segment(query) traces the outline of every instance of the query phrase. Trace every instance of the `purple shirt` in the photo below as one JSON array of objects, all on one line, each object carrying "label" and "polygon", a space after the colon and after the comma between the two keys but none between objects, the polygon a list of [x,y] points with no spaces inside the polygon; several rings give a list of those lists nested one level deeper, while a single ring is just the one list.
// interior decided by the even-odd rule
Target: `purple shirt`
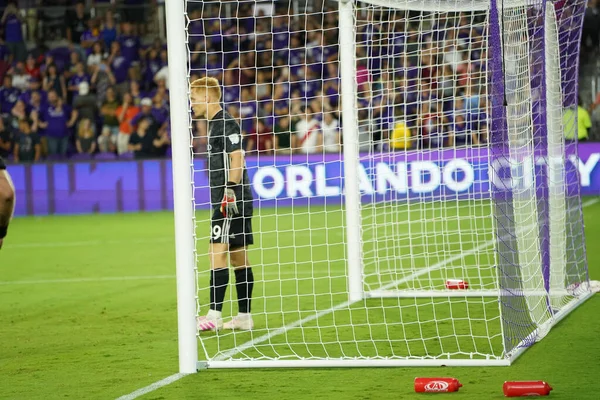
[{"label": "purple shirt", "polygon": [[90,83],[90,79],[88,75],[86,74],[81,75],[77,74],[77,75],[72,76],[69,80],[68,86],[78,86],[80,83],[85,82]]},{"label": "purple shirt", "polygon": [[187,31],[188,31],[189,42],[192,44],[195,44],[203,39],[204,34],[203,19],[195,20],[189,22]]},{"label": "purple shirt", "polygon": [[147,60],[146,63],[144,70],[144,80],[147,82],[152,82],[155,75],[164,65],[159,57],[155,57],[157,58]]},{"label": "purple shirt", "polygon": [[304,49],[300,48],[290,49],[288,56],[290,68],[290,72],[293,74],[298,75],[304,70],[305,57],[305,53]]},{"label": "purple shirt", "polygon": [[136,36],[122,35],[117,39],[121,45],[121,55],[127,59],[130,63],[134,61],[139,61],[139,50],[141,46],[140,38]]},{"label": "purple shirt", "polygon": [[99,35],[94,35],[92,31],[90,30],[86,30],[81,36],[80,40],[81,42],[88,41],[97,41],[101,38],[100,37]]},{"label": "purple shirt", "polygon": [[218,75],[223,72],[222,62],[218,61],[213,63],[208,63],[207,61],[207,67],[206,65],[207,71],[207,75],[211,76],[215,76]]},{"label": "purple shirt", "polygon": [[131,62],[121,55],[114,57],[111,67],[113,74],[117,83],[121,83],[128,79],[128,70]]},{"label": "purple shirt", "polygon": [[109,47],[110,49],[112,42],[114,42],[117,38],[117,32],[116,27],[112,27],[114,28],[103,28],[100,34],[100,37],[104,42],[108,49]]},{"label": "purple shirt", "polygon": [[21,27],[21,23],[15,14],[9,14],[6,19],[4,28],[5,32],[5,41],[11,43],[17,43],[23,41],[23,36]]},{"label": "purple shirt", "polygon": [[20,95],[20,90],[14,87],[9,88],[0,88],[0,93],[1,111],[4,113],[10,113],[12,109],[18,100]]},{"label": "purple shirt", "polygon": [[168,112],[165,108],[157,109],[153,107],[150,112],[150,114],[145,114],[142,110],[132,119],[131,124],[133,126],[137,126],[140,121],[145,118],[151,118],[157,126],[157,128],[163,125],[168,118]]},{"label": "purple shirt", "polygon": [[285,49],[289,47],[290,38],[290,34],[288,28],[289,27],[282,27],[273,29],[273,50]]},{"label": "purple shirt", "polygon": [[289,99],[285,98],[282,99],[274,100],[274,110],[275,114],[280,115],[284,115],[288,113],[289,113]]},{"label": "purple shirt", "polygon": [[[27,90],[23,92],[20,94],[19,99],[25,103],[29,114],[33,108],[31,104],[31,100],[32,94],[35,90]],[[40,95],[41,99],[41,103],[42,105],[46,103],[47,101],[47,94],[45,91],[41,90],[36,90]]]},{"label": "purple shirt", "polygon": [[162,126],[169,118],[169,110],[165,107],[163,106],[159,108],[154,107],[152,108],[151,113],[160,126]]},{"label": "purple shirt", "polygon": [[225,86],[223,89],[223,101],[226,105],[227,104],[239,101],[240,97],[240,89],[241,89],[239,85],[233,85],[231,86]]},{"label": "purple shirt", "polygon": [[67,124],[71,116],[71,108],[64,104],[60,109],[50,105],[43,112],[42,120],[48,123],[48,125],[45,131],[46,136],[58,138],[61,138],[69,136],[69,131]]},{"label": "purple shirt", "polygon": [[312,98],[316,96],[318,90],[320,90],[320,85],[321,81],[317,79],[312,80],[307,80],[299,83],[297,87],[301,94],[303,98]]}]

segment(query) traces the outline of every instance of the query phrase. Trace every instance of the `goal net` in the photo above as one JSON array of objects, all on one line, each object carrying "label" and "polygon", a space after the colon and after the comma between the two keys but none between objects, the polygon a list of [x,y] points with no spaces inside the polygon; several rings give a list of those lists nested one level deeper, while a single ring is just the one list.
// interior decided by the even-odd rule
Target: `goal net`
[{"label": "goal net", "polygon": [[[577,63],[584,1],[512,0],[227,1],[186,0],[185,11],[187,83],[204,76],[215,76],[222,84],[223,106],[240,124],[254,199],[254,245],[248,251],[255,278],[252,311],[253,331],[198,332],[198,367],[410,365],[509,365],[522,351],[546,335],[553,325],[590,295],[584,241],[576,143],[564,139],[566,131],[576,129]],[[194,238],[196,314],[205,315],[209,306],[209,280],[210,196],[206,164],[209,154],[207,123],[189,114]],[[233,272],[222,315],[227,320],[238,313]]]}]

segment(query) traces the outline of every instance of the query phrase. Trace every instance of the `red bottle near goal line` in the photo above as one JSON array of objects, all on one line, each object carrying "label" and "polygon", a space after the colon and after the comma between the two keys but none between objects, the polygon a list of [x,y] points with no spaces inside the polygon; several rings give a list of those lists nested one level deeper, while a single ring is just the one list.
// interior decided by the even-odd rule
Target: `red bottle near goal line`
[{"label": "red bottle near goal line", "polygon": [[449,289],[468,289],[469,286],[467,282],[463,280],[457,279],[448,279],[446,282],[446,288]]},{"label": "red bottle near goal line", "polygon": [[414,384],[415,392],[442,393],[451,392],[457,392],[462,385],[456,378],[415,378]]},{"label": "red bottle near goal line", "polygon": [[511,382],[505,382],[503,386],[503,392],[506,397],[536,396],[549,395],[552,388],[547,382],[541,381],[515,381]]}]

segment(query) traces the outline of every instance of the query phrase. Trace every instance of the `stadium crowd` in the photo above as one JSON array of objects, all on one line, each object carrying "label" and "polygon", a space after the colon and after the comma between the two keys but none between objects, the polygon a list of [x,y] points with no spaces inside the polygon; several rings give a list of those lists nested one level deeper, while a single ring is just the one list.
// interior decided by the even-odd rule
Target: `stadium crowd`
[{"label": "stadium crowd", "polygon": [[[160,157],[170,153],[169,94],[166,42],[147,36],[143,14],[126,6],[144,3],[136,0],[122,0],[126,7],[108,8],[92,18],[82,1],[67,9],[62,35],[67,44],[48,49],[43,45],[27,46],[23,33],[23,18],[14,1],[2,11],[0,50],[0,112],[0,155],[14,162],[32,162],[45,159],[134,158]],[[224,17],[218,2],[211,5],[198,2],[188,15],[191,80],[205,75],[217,77],[223,84],[223,103],[229,113],[240,120],[247,153],[284,153],[340,152],[341,147],[339,56],[336,12],[311,13],[298,20],[289,17],[289,2],[277,2],[272,16],[252,8],[252,2],[240,3],[235,16]],[[397,16],[393,19],[373,21],[386,16],[363,15],[358,22],[358,64],[357,68],[359,136],[363,150],[373,145],[381,149],[434,148],[485,143],[488,139],[488,107],[485,94],[486,52],[482,19],[470,14],[447,14],[444,27],[434,24],[426,41],[418,32],[417,21]],[[206,122],[194,121],[194,151],[199,155],[206,152]]]}]

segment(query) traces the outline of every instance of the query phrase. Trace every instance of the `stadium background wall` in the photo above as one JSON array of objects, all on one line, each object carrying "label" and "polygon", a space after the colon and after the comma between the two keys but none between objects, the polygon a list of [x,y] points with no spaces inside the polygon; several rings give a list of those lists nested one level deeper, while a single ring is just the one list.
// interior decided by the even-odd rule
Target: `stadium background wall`
[{"label": "stadium background wall", "polygon": [[[16,215],[81,214],[169,210],[173,209],[171,165],[170,160],[148,160],[144,161],[125,161],[48,163],[25,165],[9,165],[9,171],[13,177],[18,198]],[[380,201],[388,197],[450,200],[489,197],[489,184],[504,185],[526,185],[528,182],[512,182],[508,178],[511,171],[498,161],[489,169],[487,149],[469,148],[458,150],[454,149],[425,152],[404,152],[361,159],[360,180],[365,201]],[[339,204],[343,196],[342,160],[338,154],[330,155],[311,155],[248,157],[247,164],[256,197],[264,207],[330,203]],[[567,163],[568,179],[572,179],[575,168],[579,169],[583,195],[600,195],[600,143],[581,143],[579,147],[579,159],[569,159]],[[206,173],[196,172],[195,183],[197,209],[208,208],[208,185]],[[204,160],[198,159],[195,166],[196,171],[204,171]]]}]

